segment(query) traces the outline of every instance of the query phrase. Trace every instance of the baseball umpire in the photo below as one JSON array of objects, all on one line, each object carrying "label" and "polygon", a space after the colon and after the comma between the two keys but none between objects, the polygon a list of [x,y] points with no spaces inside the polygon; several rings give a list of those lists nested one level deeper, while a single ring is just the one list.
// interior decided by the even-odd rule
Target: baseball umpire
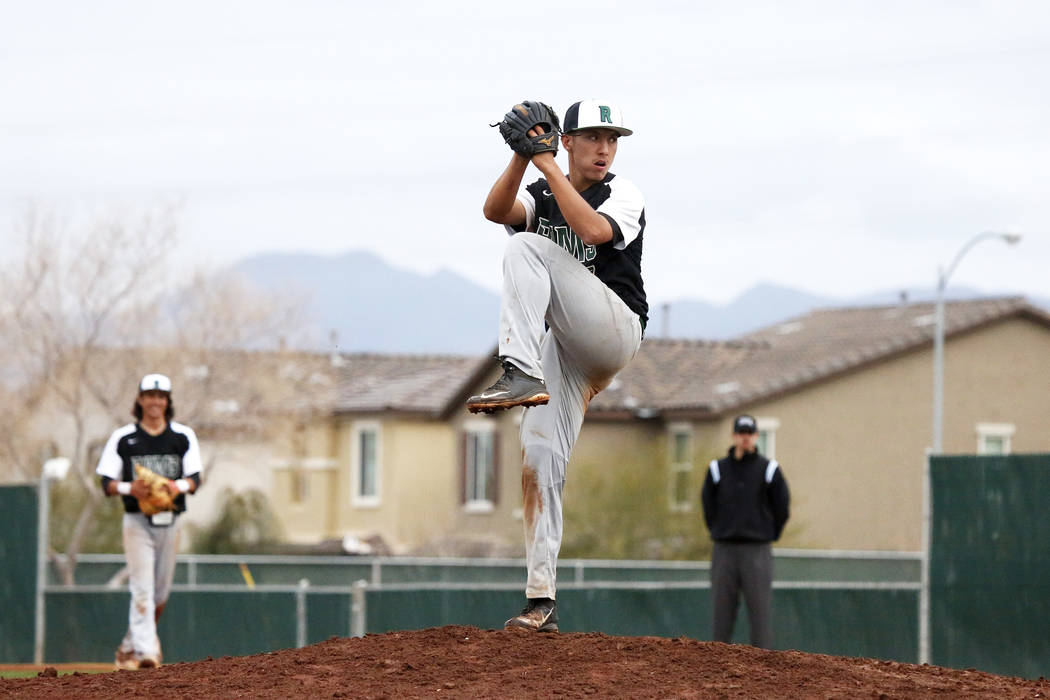
[{"label": "baseball umpire", "polygon": [[[631,135],[618,108],[604,101],[584,100],[570,106],[564,116],[564,133],[557,115],[544,103],[526,101],[514,106],[499,124],[501,134],[515,154],[488,194],[483,210],[486,219],[504,225],[510,236],[503,259],[503,282],[499,328],[499,353],[504,373],[493,386],[467,400],[468,410],[490,412],[517,406],[528,407],[521,422],[523,511],[527,572],[526,607],[506,623],[505,628],[557,632],[556,565],[562,539],[562,497],[567,464],[589,403],[637,353],[649,312],[640,271],[645,223],[644,200],[639,190],[625,179],[610,172],[621,137]],[[569,173],[566,177],[554,159],[560,142],[568,156]],[[521,183],[531,162],[543,176],[522,189]]]},{"label": "baseball umpire", "polygon": [[149,374],[142,378],[132,412],[136,421],[114,431],[105,446],[96,470],[100,476],[102,489],[107,496],[121,495],[125,511],[122,524],[123,542],[129,575],[130,605],[128,630],[115,654],[115,665],[119,670],[158,667],[162,660],[157,624],[168,598],[174,573],[178,539],[178,514],[185,510],[185,494],[195,492],[201,482],[202,465],[198,442],[193,430],[172,420],[171,380],[162,374]]},{"label": "baseball umpire", "polygon": [[744,414],[734,420],[731,446],[726,457],[711,462],[702,488],[701,497],[706,524],[714,541],[711,565],[711,584],[713,635],[714,641],[731,642],[741,591],[744,596],[748,611],[751,644],[756,647],[772,648],[771,599],[773,571],[772,542],[778,540],[789,517],[790,495],[786,480],[777,461],[766,458],[757,451],[757,423],[754,417]]}]

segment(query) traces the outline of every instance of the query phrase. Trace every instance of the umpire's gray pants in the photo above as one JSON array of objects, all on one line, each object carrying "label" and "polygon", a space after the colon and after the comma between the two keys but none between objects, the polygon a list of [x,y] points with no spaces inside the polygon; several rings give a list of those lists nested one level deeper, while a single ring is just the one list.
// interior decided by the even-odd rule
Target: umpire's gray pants
[{"label": "umpire's gray pants", "polygon": [[715,541],[711,561],[712,621],[714,641],[731,643],[739,602],[739,595],[742,591],[748,611],[751,644],[756,647],[772,648],[771,608],[771,594],[773,569],[772,548],[770,543],[723,542]]}]

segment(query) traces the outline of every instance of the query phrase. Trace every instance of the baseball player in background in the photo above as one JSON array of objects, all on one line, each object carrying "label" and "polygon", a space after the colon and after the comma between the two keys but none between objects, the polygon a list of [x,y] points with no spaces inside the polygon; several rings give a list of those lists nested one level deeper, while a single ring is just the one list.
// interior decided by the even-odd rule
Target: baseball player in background
[{"label": "baseball player in background", "polygon": [[[560,124],[556,114],[543,103],[525,102],[515,106],[498,126],[515,154],[490,191],[483,207],[486,219],[504,225],[510,235],[503,259],[503,281],[498,349],[504,373],[493,386],[468,400],[468,410],[489,412],[521,405],[528,407],[521,423],[523,511],[527,571],[526,608],[505,623],[505,628],[557,632],[556,567],[562,539],[562,495],[568,461],[589,403],[638,352],[648,312],[640,267],[645,220],[643,195],[631,182],[610,172],[621,137],[631,135],[618,108],[606,102],[585,99],[567,108],[560,143],[568,155],[568,177],[555,162]],[[530,162],[543,176],[522,190],[521,183]]]},{"label": "baseball player in background", "polygon": [[[178,514],[185,510],[185,494],[195,492],[201,483],[202,463],[197,439],[193,430],[172,420],[171,380],[162,374],[148,374],[141,381],[132,412],[136,420],[114,431],[104,447],[96,472],[100,475],[102,489],[107,496],[121,495],[124,507],[122,534],[128,572],[131,598],[128,630],[114,655],[117,668],[130,669],[158,667],[162,660],[157,624],[168,598],[174,573],[178,539]],[[159,494],[153,495],[149,482],[159,482]],[[158,507],[155,500],[167,503]]]}]

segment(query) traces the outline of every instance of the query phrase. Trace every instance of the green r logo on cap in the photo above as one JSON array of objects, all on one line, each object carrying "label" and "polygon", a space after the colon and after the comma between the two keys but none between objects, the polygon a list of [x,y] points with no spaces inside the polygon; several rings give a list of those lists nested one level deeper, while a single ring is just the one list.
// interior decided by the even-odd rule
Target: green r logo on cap
[{"label": "green r logo on cap", "polygon": [[600,116],[600,121],[603,123],[608,123],[612,124],[611,111],[610,107],[606,106],[599,106]]}]

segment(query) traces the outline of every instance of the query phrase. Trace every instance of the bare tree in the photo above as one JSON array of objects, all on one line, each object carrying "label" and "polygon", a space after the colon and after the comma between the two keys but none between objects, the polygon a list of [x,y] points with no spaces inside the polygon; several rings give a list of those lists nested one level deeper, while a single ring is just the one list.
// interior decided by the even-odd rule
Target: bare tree
[{"label": "bare tree", "polygon": [[279,370],[293,354],[273,351],[280,339],[295,335],[301,326],[302,300],[264,297],[225,274],[194,272],[188,279],[174,275],[178,207],[160,206],[140,214],[114,213],[98,217],[78,233],[42,208],[29,208],[20,223],[21,255],[0,272],[0,337],[4,337],[0,357],[0,479],[36,480],[43,459],[60,454],[71,459],[71,477],[85,495],[62,556],[56,559],[64,583],[73,583],[76,561],[103,497],[94,473],[98,446],[129,414],[137,380],[147,371],[178,371],[187,380],[175,399],[180,418],[203,423],[205,430],[221,432],[225,427],[264,433],[268,417],[286,412],[311,378],[330,387],[322,362],[303,354],[297,364],[314,367],[290,379]]}]

